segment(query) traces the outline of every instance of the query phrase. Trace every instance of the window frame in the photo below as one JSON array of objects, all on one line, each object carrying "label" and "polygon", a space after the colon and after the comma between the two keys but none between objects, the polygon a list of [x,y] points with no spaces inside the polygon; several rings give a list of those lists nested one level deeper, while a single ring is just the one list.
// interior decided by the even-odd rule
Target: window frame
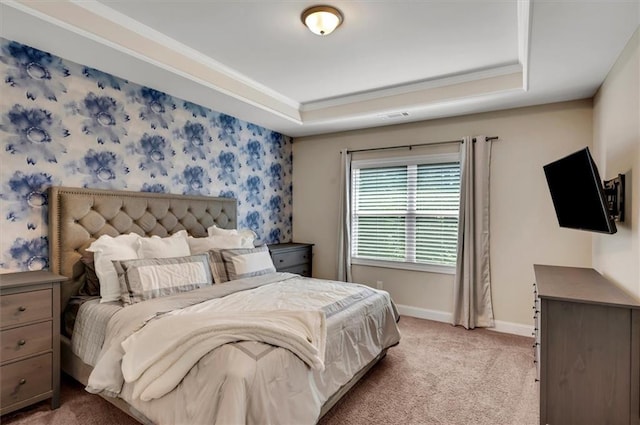
[{"label": "window frame", "polygon": [[[460,165],[460,151],[452,153],[430,154],[423,155],[352,160],[350,181],[351,189],[350,199],[351,209],[351,229],[352,240],[349,249],[352,265],[368,266],[417,271],[423,271],[444,274],[455,274],[456,265],[448,265],[420,263],[413,261],[393,261],[356,257],[354,253],[356,230],[355,226],[357,214],[355,209],[356,205],[356,195],[354,185],[355,169],[401,166],[415,166],[427,164],[438,164],[456,162]],[[414,220],[419,216],[416,212],[416,206],[415,197],[409,196],[407,211],[413,210],[413,214],[409,213]],[[405,228],[405,239],[415,241],[415,227],[412,235]],[[408,180],[407,184],[410,189],[415,183]]]}]

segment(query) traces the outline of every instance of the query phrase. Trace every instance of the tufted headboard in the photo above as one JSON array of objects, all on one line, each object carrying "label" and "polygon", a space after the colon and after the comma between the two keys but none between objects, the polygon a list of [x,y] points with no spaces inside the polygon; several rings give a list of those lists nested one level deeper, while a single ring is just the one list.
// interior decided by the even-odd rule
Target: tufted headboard
[{"label": "tufted headboard", "polygon": [[61,287],[61,312],[64,310],[71,296],[76,295],[85,281],[85,269],[81,259],[84,252],[94,240],[103,235],[115,236],[132,232],[145,236],[157,235],[163,237],[185,229],[191,236],[198,237],[207,236],[207,228],[214,224],[222,228],[237,228],[237,204],[235,199],[225,198],[138,192],[61,187],[50,187],[49,192],[49,262],[51,271],[69,278]]}]

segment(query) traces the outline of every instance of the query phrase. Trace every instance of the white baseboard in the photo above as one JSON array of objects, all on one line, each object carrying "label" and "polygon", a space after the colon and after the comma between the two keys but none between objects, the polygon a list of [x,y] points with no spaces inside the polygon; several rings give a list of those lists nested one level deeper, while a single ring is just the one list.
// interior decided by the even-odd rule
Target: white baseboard
[{"label": "white baseboard", "polygon": [[451,323],[452,319],[452,313],[443,311],[426,309],[404,305],[396,304],[397,309],[401,315],[430,320],[447,323]]},{"label": "white baseboard", "polygon": [[508,322],[496,320],[494,320],[495,326],[496,327],[487,329],[499,332],[513,334],[528,337],[533,337],[534,327],[530,325],[526,325],[512,322]]},{"label": "white baseboard", "polygon": [[[452,319],[452,313],[443,311],[426,309],[416,307],[397,304],[396,306],[401,315],[446,323],[451,323]],[[522,336],[531,337],[533,332],[533,326],[525,325],[517,323],[495,320],[495,327],[487,329],[494,331],[518,335]]]}]

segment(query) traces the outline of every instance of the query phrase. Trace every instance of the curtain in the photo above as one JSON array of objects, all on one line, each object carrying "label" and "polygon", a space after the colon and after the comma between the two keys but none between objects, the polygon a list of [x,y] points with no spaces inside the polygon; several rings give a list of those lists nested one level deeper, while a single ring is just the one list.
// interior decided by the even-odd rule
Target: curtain
[{"label": "curtain", "polygon": [[351,155],[346,148],[341,151],[340,182],[339,194],[340,192],[339,206],[338,247],[337,251],[338,259],[337,257],[338,269],[337,280],[341,281],[352,282],[350,249],[351,243]]},{"label": "curtain", "polygon": [[468,329],[494,326],[494,320],[492,304],[490,276],[489,237],[489,191],[491,151],[492,141],[486,140],[484,136],[479,136],[474,139],[466,136],[461,147],[461,179],[457,261],[454,290],[454,305],[453,324],[463,326]]}]

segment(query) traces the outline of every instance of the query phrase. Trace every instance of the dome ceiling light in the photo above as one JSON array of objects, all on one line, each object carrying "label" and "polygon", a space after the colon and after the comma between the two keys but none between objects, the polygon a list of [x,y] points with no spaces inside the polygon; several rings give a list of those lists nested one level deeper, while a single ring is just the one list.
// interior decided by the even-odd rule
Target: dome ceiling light
[{"label": "dome ceiling light", "polygon": [[323,5],[318,5],[306,9],[302,12],[301,19],[304,24],[308,27],[310,31],[317,35],[324,36],[328,35],[334,31],[343,21],[343,17],[340,11],[334,7]]}]

